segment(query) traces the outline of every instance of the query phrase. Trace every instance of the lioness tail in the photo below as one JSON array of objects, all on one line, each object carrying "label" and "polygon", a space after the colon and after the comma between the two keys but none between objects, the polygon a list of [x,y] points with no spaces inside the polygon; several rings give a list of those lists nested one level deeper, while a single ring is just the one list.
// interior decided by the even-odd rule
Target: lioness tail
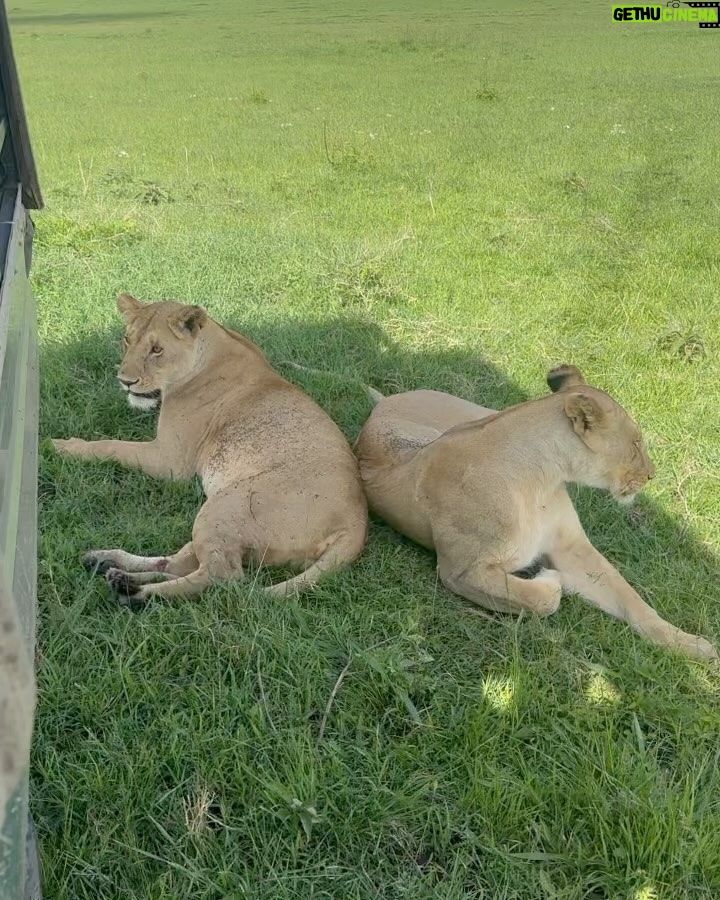
[{"label": "lioness tail", "polygon": [[380,401],[384,399],[384,395],[369,385],[365,385],[366,392],[369,398],[373,405],[377,405]]},{"label": "lioness tail", "polygon": [[286,359],[279,364],[284,365],[311,374],[329,376],[332,378],[351,382],[357,384],[361,384],[373,405],[377,405],[384,397],[384,395],[372,387],[352,378],[348,378],[339,374],[319,369],[312,367],[308,367]]}]

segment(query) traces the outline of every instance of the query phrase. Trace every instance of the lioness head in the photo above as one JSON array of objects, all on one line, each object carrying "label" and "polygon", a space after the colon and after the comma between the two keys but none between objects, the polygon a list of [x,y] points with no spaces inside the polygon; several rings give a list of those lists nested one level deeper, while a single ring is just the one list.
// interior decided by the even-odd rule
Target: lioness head
[{"label": "lioness head", "polygon": [[140,409],[150,409],[159,405],[164,390],[172,384],[185,380],[197,365],[198,335],[207,322],[207,314],[199,306],[189,306],[173,301],[144,304],[129,294],[121,293],[117,298],[117,308],[127,323],[123,339],[124,353],[117,377],[131,406]]},{"label": "lioness head", "polygon": [[591,452],[589,459],[590,470],[582,473],[582,483],[609,490],[620,503],[630,504],[639,490],[655,475],[655,469],[648,456],[642,435],[637,425],[623,408],[604,392],[587,385],[581,372],[574,366],[564,365],[550,371],[547,376],[547,384],[553,392],[564,394],[564,411],[574,431]]}]

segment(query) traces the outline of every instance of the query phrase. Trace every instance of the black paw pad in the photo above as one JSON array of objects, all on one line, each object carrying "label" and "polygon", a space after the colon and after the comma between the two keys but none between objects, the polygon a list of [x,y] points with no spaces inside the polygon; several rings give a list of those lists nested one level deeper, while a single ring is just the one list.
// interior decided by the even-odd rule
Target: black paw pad
[{"label": "black paw pad", "polygon": [[118,601],[120,605],[136,608],[144,606],[146,601],[140,584],[133,580],[132,575],[117,568],[109,568],[105,575],[106,580],[110,588],[117,596]]},{"label": "black paw pad", "polygon": [[101,576],[106,575],[107,571],[114,566],[113,561],[100,558],[93,552],[87,552],[82,558],[82,564],[88,571]]}]

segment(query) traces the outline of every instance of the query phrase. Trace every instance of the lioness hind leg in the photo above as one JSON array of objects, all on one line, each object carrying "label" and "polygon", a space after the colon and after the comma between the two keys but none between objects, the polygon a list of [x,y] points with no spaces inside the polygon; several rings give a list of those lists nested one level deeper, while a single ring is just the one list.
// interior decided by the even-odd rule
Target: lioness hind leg
[{"label": "lioness hind leg", "polygon": [[145,584],[141,578],[137,581],[132,573],[119,572],[117,577],[112,585],[118,595],[119,602],[123,605],[142,605],[154,596],[169,599],[182,596],[188,597],[197,595],[210,585],[212,579],[208,567],[201,563],[194,572],[159,583]]},{"label": "lioness hind leg", "polygon": [[107,582],[111,583],[114,575],[118,574],[125,577],[129,577],[137,584],[145,584],[168,580],[172,580],[178,576],[158,571],[136,572],[129,572],[114,568],[110,568],[107,572],[105,576]]},{"label": "lioness hind leg", "polygon": [[477,564],[457,575],[446,561],[439,558],[438,563],[439,574],[443,584],[455,593],[479,605],[496,612],[518,614],[522,611],[529,611],[541,616],[549,616],[557,610],[560,604],[562,589],[559,573],[553,570],[542,569],[534,579],[523,579],[504,571],[498,566]]},{"label": "lioness hind leg", "polygon": [[193,545],[190,541],[176,553],[167,557],[148,557],[131,554],[121,549],[95,550],[86,553],[82,560],[86,568],[104,576],[110,569],[117,569],[125,572],[136,573],[163,573],[169,576],[178,577],[186,575],[198,568],[198,561],[193,549]]},{"label": "lioness hind leg", "polygon": [[121,594],[131,594],[135,592],[139,586],[163,580],[171,580],[177,577],[159,571],[137,572],[130,572],[115,568],[109,568],[105,574],[105,579],[108,585],[113,592]]},{"label": "lioness hind leg", "polygon": [[351,531],[341,531],[329,536],[325,549],[315,562],[302,572],[296,576],[266,588],[266,593],[278,596],[287,596],[307,590],[314,586],[323,575],[329,572],[339,570],[347,566],[357,557],[364,547],[365,539],[364,529],[358,529]]}]

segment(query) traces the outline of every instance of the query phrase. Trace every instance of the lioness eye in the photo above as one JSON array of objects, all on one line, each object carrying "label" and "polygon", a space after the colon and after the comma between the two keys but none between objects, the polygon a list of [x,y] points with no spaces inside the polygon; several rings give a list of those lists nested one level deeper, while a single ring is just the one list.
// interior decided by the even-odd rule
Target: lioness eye
[{"label": "lioness eye", "polygon": [[151,349],[151,353],[154,355],[159,355],[163,352],[161,347],[157,345],[153,345]]}]

